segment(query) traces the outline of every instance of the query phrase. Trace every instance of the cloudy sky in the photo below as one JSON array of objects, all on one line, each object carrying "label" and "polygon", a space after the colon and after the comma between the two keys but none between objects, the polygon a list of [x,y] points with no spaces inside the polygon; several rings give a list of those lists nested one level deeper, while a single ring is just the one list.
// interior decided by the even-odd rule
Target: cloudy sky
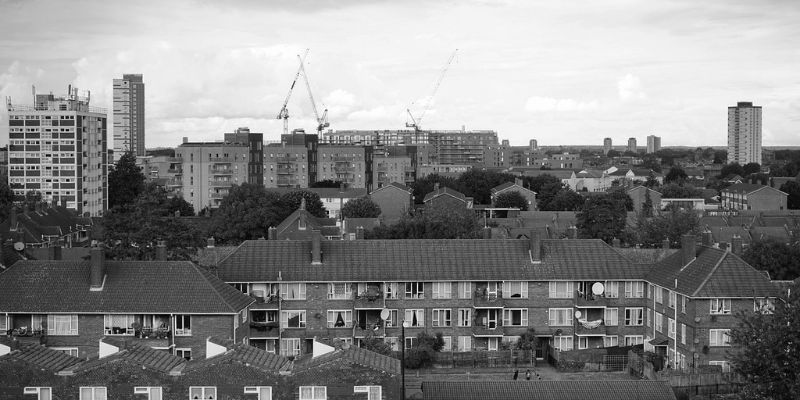
[{"label": "cloudy sky", "polygon": [[[402,129],[407,121],[406,107],[419,116],[427,102],[431,105],[420,126],[430,129],[492,129],[513,144],[525,144],[534,137],[541,145],[600,144],[607,135],[618,145],[635,136],[643,146],[649,134],[660,135],[663,145],[725,145],[727,107],[743,100],[763,106],[763,145],[800,145],[800,2],[795,0],[655,1],[614,0],[561,2],[555,1],[427,1],[305,0],[228,2],[181,0],[160,1],[0,0],[0,96],[11,96],[14,103],[31,103],[31,84],[40,92],[65,93],[68,83],[91,92],[94,105],[111,108],[112,79],[128,72],[145,75],[147,147],[177,146],[185,135],[194,141],[221,139],[222,134],[244,125],[276,141],[283,127],[277,116],[299,63],[297,55],[310,48],[306,68],[317,101],[327,107],[332,129]],[[314,131],[315,124],[306,88],[299,83],[289,103],[290,127]],[[441,70],[455,49],[459,49],[434,98],[429,98]],[[7,144],[7,114],[0,114],[0,144]]]}]

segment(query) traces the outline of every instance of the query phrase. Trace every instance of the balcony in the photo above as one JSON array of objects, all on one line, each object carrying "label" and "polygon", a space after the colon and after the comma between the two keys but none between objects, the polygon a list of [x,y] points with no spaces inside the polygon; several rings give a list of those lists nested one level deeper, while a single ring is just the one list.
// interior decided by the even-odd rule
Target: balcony
[{"label": "balcony", "polygon": [[221,199],[225,197],[228,193],[226,192],[214,192],[210,193],[209,197],[213,199]]},{"label": "balcony", "polygon": [[220,163],[231,163],[236,161],[234,157],[212,157],[208,160],[211,162]]},{"label": "balcony", "polygon": [[234,172],[234,170],[230,168],[216,168],[212,167],[209,172],[214,175],[232,175]]},{"label": "balcony", "polygon": [[385,327],[381,324],[374,325],[358,325],[354,326],[353,331],[353,335],[355,338],[376,337],[386,337]]},{"label": "balcony", "polygon": [[593,321],[586,321],[582,322],[578,321],[575,325],[575,335],[592,336],[602,336],[606,335],[606,327],[602,320],[597,320]]},{"label": "balcony", "polygon": [[32,344],[40,344],[44,342],[46,337],[44,331],[39,329],[32,329],[28,327],[21,327],[15,329],[7,330],[5,335],[13,337],[13,339],[25,344],[31,343]]},{"label": "balcony", "polygon": [[357,309],[381,309],[385,308],[385,303],[383,294],[380,288],[371,287],[364,291],[355,295],[354,308]]},{"label": "balcony", "polygon": [[279,156],[277,157],[276,158],[276,162],[279,163],[289,163],[296,162],[299,158],[295,156]]},{"label": "balcony", "polygon": [[230,187],[233,183],[229,180],[210,180],[209,182],[209,186],[212,187]]},{"label": "balcony", "polygon": [[505,303],[504,299],[502,299],[502,291],[498,290],[494,292],[487,291],[486,289],[480,288],[475,291],[473,299],[473,304],[475,308],[503,308]]},{"label": "balcony", "polygon": [[136,343],[149,347],[166,347],[170,346],[170,339],[173,333],[167,328],[162,327],[162,328],[143,327],[135,330],[133,336],[136,340]]},{"label": "balcony", "polygon": [[279,337],[280,329],[278,321],[250,321],[250,337],[269,338],[275,338]]},{"label": "balcony", "polygon": [[256,301],[250,307],[251,310],[275,310],[279,309],[280,302],[280,298],[277,294],[273,294],[265,296],[251,293],[250,297],[253,297]]},{"label": "balcony", "polygon": [[504,330],[499,322],[488,322],[486,323],[476,323],[472,328],[472,332],[475,337],[502,337],[504,334]]},{"label": "balcony", "polygon": [[292,175],[298,173],[298,168],[294,168],[279,167],[276,171],[278,175]]},{"label": "balcony", "polygon": [[607,307],[610,303],[610,299],[602,296],[598,296],[590,294],[581,294],[579,293],[576,298],[576,307],[591,308],[597,307],[598,308],[603,308]]}]

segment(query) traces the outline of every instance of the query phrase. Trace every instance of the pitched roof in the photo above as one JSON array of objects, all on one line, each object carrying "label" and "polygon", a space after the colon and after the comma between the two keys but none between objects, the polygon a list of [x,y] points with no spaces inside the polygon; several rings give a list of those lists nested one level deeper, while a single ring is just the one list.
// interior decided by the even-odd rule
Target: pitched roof
[{"label": "pitched roof", "polygon": [[790,232],[784,227],[764,227],[754,226],[750,228],[750,233],[753,239],[756,240],[772,239],[782,243],[787,243],[791,241]]},{"label": "pitched roof", "polygon": [[190,262],[171,261],[106,261],[106,276],[103,291],[90,291],[90,270],[89,261],[21,261],[0,274],[0,310],[7,312],[52,313],[64,312],[69,313],[174,313],[199,314],[236,313],[251,303],[252,299]]},{"label": "pitched roof", "polygon": [[412,193],[412,189],[409,187],[403,184],[396,182],[392,182],[388,184],[376,189],[369,194],[372,194],[379,191],[391,188],[396,189],[398,189],[409,193],[410,194]]},{"label": "pitched roof", "polygon": [[336,349],[332,352],[315,357],[309,355],[299,358],[294,362],[293,371],[298,372],[306,370],[311,370],[316,367],[331,363],[339,363],[343,362],[354,363],[362,366],[397,375],[401,373],[401,369],[400,360],[395,358],[383,355],[373,351],[350,345],[343,346],[339,343],[334,343]]},{"label": "pitched roof", "polygon": [[489,191],[493,194],[499,193],[513,188],[514,190],[521,191],[526,191],[531,193],[535,193],[529,189],[519,185],[514,182],[506,182],[494,187]]},{"label": "pitched roof", "polygon": [[249,345],[241,344],[233,344],[225,343],[224,346],[228,349],[225,353],[212,357],[189,362],[183,370],[187,372],[212,367],[218,364],[228,362],[236,362],[257,368],[264,371],[277,373],[282,370],[289,368],[290,364],[287,358],[257,348]]},{"label": "pitched roof", "polygon": [[24,344],[16,348],[12,347],[12,352],[0,358],[11,357],[30,363],[40,368],[54,371],[58,371],[82,362],[83,360],[79,358],[71,356],[64,352],[53,350],[38,344]]},{"label": "pitched roof", "polygon": [[571,380],[567,381],[551,380],[523,381],[426,381],[422,383],[423,398],[427,400],[481,400],[488,399],[505,400],[534,399],[583,400],[608,399],[627,400],[675,400],[676,397],[671,387],[664,381],[638,380],[611,380],[599,381]]},{"label": "pitched roof", "polygon": [[525,170],[523,174],[525,176],[533,176],[550,175],[555,177],[559,179],[569,179],[573,176],[574,171],[570,169],[564,170],[549,170],[534,169],[530,170]]},{"label": "pitched roof", "polygon": [[684,267],[682,250],[655,264],[646,279],[663,287],[674,289],[676,278],[678,284],[675,290],[690,297],[711,298],[744,297],[770,297],[777,296],[778,292],[768,277],[748,264],[735,254],[719,249],[703,246],[698,246],[695,259]]},{"label": "pitched roof", "polygon": [[759,184],[741,183],[737,183],[726,188],[722,189],[722,192],[728,192],[737,193],[748,194],[765,189],[781,194],[789,196],[787,194],[777,189],[764,185]]},{"label": "pitched roof", "polygon": [[322,265],[311,265],[311,241],[246,241],[233,253],[220,263],[218,270],[219,277],[228,282],[273,282],[278,280],[302,282],[403,281],[502,280],[616,279],[643,279],[649,267],[633,264],[601,240],[542,240],[542,263],[532,263],[529,254],[529,240],[501,239],[472,240],[468,239],[401,239],[385,240],[321,241]]},{"label": "pitched roof", "polygon": [[446,187],[442,187],[431,192],[425,195],[423,202],[427,202],[434,198],[445,195],[449,195],[465,202],[467,201],[465,195],[453,189]]},{"label": "pitched roof", "polygon": [[732,239],[734,235],[739,235],[742,239],[743,243],[751,243],[751,238],[750,234],[748,230],[740,226],[735,226],[731,227],[721,226],[719,227],[715,226],[711,226],[709,229],[711,230],[714,241],[718,243],[732,243]]},{"label": "pitched roof", "polygon": [[186,363],[186,359],[171,354],[163,350],[158,350],[126,339],[105,337],[100,340],[119,348],[118,352],[107,357],[95,359],[79,364],[67,369],[68,372],[78,373],[106,366],[108,363],[118,361],[128,361],[144,367],[164,373],[168,373],[177,367],[181,366]]}]

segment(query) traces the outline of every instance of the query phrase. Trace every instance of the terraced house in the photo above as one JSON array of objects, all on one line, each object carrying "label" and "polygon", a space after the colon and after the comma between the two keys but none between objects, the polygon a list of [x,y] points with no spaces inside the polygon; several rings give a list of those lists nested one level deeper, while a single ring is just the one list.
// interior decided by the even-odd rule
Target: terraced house
[{"label": "terraced house", "polygon": [[[218,279],[205,270],[189,262],[145,261],[105,261],[100,246],[91,249],[91,259],[86,261],[19,261],[0,274],[0,331],[18,342],[42,344],[80,358],[96,358],[99,353],[99,340],[104,337],[128,338],[149,347],[167,351],[175,355],[189,359],[204,356],[206,338],[212,335],[241,342],[246,340],[248,328],[248,305],[254,301]],[[166,249],[162,244],[157,251],[165,259]]]},{"label": "terraced house", "polygon": [[[702,262],[680,263],[681,258],[671,257],[656,265],[634,263],[600,240],[541,240],[534,231],[527,240],[379,240],[323,241],[318,234],[310,241],[247,241],[218,265],[218,277],[258,300],[250,308],[250,345],[286,356],[309,353],[314,338],[329,337],[352,343],[368,337],[381,337],[398,350],[403,320],[407,323],[405,347],[413,347],[418,332],[443,333],[446,351],[498,350],[532,328],[540,338],[535,357],[544,359],[549,349],[564,350],[643,344],[666,355],[675,366],[691,366],[691,361],[714,364],[724,361],[723,351],[702,352],[703,347],[716,348],[724,339],[724,332],[710,329],[729,329],[734,323],[732,317],[721,318],[709,326],[710,297],[728,305],[740,290],[697,290],[697,286],[719,288],[727,272],[754,282],[748,302],[754,294],[765,305],[776,295],[768,278],[730,253],[701,245]],[[679,280],[694,289],[678,287],[693,310],[680,321],[692,334],[687,345],[674,352],[674,324],[665,319],[657,330],[654,311],[663,316],[668,312],[659,307],[676,295],[668,271],[677,263],[681,269]],[[712,269],[719,259],[729,261]],[[699,317],[700,323],[687,321]]]}]

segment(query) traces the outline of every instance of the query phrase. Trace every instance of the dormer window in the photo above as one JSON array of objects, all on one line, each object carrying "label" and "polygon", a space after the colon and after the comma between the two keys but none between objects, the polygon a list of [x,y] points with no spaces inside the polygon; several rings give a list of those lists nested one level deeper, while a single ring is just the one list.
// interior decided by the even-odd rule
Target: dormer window
[{"label": "dormer window", "polygon": [[298,229],[301,230],[305,230],[307,229],[307,225],[305,220],[302,218],[301,217],[298,221]]}]

